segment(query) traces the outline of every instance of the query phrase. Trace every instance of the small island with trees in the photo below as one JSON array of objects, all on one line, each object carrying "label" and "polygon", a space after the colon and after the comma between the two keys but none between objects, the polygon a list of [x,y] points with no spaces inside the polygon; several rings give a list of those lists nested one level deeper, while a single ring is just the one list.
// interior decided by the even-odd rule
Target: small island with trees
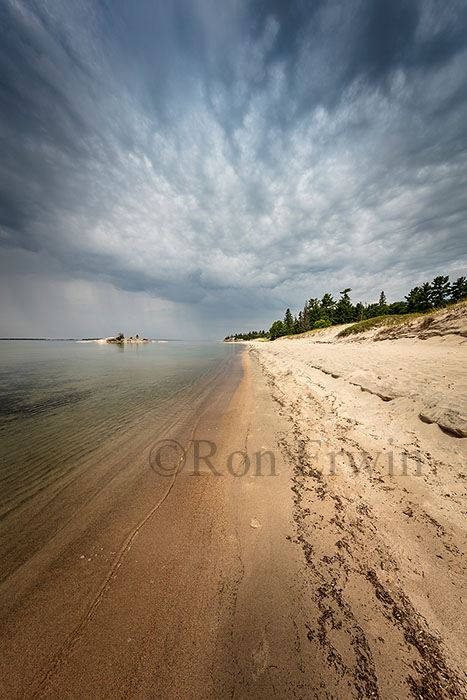
[{"label": "small island with trees", "polygon": [[140,338],[138,333],[135,336],[125,337],[123,333],[119,333],[118,336],[101,339],[108,343],[124,344],[131,343],[142,343],[157,342],[155,341],[151,341],[146,338]]},{"label": "small island with trees", "polygon": [[136,344],[159,343],[163,343],[168,341],[162,340],[151,340],[147,338],[140,338],[139,333],[133,336],[125,337],[124,333],[120,333],[115,336],[111,336],[103,338],[95,339],[88,339],[78,340],[77,342],[81,343],[85,343],[112,344],[120,346],[127,344]]}]

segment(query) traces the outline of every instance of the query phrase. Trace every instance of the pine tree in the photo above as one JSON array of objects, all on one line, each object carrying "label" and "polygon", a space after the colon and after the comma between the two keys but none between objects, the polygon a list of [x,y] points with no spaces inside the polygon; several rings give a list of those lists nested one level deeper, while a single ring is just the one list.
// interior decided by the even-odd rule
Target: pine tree
[{"label": "pine tree", "polygon": [[367,304],[365,310],[364,314],[365,318],[372,318],[377,317],[381,315],[381,308],[378,303],[374,303],[370,304]]},{"label": "pine tree", "polygon": [[406,302],[400,301],[399,302],[395,302],[389,305],[388,308],[388,313],[391,314],[395,315],[399,315],[407,313],[407,306]]},{"label": "pine tree", "polygon": [[434,307],[431,300],[432,289],[430,283],[426,282],[419,288],[418,303],[418,310],[423,311],[427,311]]},{"label": "pine tree", "polygon": [[284,322],[285,327],[286,327],[288,334],[292,334],[293,333],[294,321],[290,308],[288,308],[285,313]]},{"label": "pine tree", "polygon": [[320,303],[317,298],[311,298],[307,304],[308,314],[308,319],[309,329],[313,329],[317,321],[321,319],[321,312]]},{"label": "pine tree", "polygon": [[450,292],[450,301],[456,302],[467,298],[467,277],[461,276],[452,284]]},{"label": "pine tree", "polygon": [[427,311],[432,308],[431,295],[432,290],[430,285],[427,281],[421,285],[413,288],[406,297],[407,303],[407,312]]},{"label": "pine tree", "polygon": [[364,316],[364,306],[362,302],[358,302],[355,307],[355,321],[359,321],[363,320]]},{"label": "pine tree", "polygon": [[354,319],[354,309],[350,299],[349,293],[351,290],[351,288],[347,288],[341,292],[340,291],[341,297],[336,305],[335,314],[335,321],[338,323],[351,323]]},{"label": "pine tree", "polygon": [[384,291],[381,291],[378,303],[379,310],[379,314],[382,315],[386,314],[388,312],[386,296]]},{"label": "pine tree", "polygon": [[410,312],[419,311],[419,305],[420,287],[416,286],[410,290],[409,294],[405,298],[407,301],[407,311]]},{"label": "pine tree", "polygon": [[330,321],[332,324],[333,320],[334,310],[336,303],[332,296],[327,292],[322,298],[320,304],[320,320],[322,319]]},{"label": "pine tree", "polygon": [[303,311],[300,311],[298,317],[298,333],[303,333],[306,329],[304,325],[304,318]]},{"label": "pine tree", "polygon": [[448,300],[450,295],[451,289],[449,282],[449,276],[438,276],[433,279],[431,286],[431,294],[430,298],[432,303],[435,307],[441,307],[445,306]]}]

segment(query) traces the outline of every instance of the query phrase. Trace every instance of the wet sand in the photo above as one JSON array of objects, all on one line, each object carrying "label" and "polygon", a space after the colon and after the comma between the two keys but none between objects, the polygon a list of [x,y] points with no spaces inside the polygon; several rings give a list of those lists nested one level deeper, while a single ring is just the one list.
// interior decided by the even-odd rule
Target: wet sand
[{"label": "wet sand", "polygon": [[[233,353],[230,365],[216,366],[202,386],[197,380],[191,393],[184,391],[183,396],[190,402],[176,411],[170,404],[165,419],[143,423],[101,450],[84,456],[77,470],[46,486],[44,494],[40,491],[18,510],[6,511],[2,523],[2,582],[0,586],[1,612],[1,651],[0,655],[2,695],[11,698],[40,696],[42,687],[60,659],[65,658],[109,591],[116,575],[125,564],[126,546],[131,545],[158,510],[163,508],[173,485],[172,471],[161,474],[151,467],[151,453],[162,438],[171,438],[183,446],[189,440],[195,426],[205,424],[207,432],[215,430],[242,376],[241,359]],[[103,675],[97,693],[106,693]],[[77,679],[77,687],[70,692],[76,698],[81,679]],[[165,519],[170,520],[171,504],[165,511]],[[91,692],[80,697],[100,697]],[[20,535],[15,542],[15,527]],[[28,527],[28,512],[32,518]],[[100,678],[102,667],[96,671]],[[160,534],[164,540],[164,528]]]}]

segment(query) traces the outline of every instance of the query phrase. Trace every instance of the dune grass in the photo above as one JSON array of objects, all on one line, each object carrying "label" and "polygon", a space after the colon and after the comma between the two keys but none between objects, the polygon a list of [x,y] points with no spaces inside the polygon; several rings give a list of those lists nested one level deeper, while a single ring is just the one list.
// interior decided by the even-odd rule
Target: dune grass
[{"label": "dune grass", "polygon": [[306,331],[299,333],[289,334],[282,336],[278,338],[295,339],[307,337],[311,336],[318,333],[319,331],[323,331],[338,327],[336,326],[326,326],[326,327],[310,329]]},{"label": "dune grass", "polygon": [[337,337],[341,338],[367,331],[377,327],[390,326],[398,325],[426,315],[426,313],[420,312],[411,313],[396,315],[383,315],[363,320],[343,329],[338,333]]}]

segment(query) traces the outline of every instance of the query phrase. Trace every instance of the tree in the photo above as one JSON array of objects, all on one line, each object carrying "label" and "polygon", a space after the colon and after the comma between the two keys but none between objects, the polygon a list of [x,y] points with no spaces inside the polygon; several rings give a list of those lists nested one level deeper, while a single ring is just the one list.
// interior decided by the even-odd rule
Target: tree
[{"label": "tree", "polygon": [[303,319],[303,314],[300,310],[298,317],[294,319],[294,333],[297,334],[304,332]]},{"label": "tree", "polygon": [[287,329],[288,334],[292,334],[293,332],[294,321],[290,308],[288,308],[285,313],[284,322],[284,324]]},{"label": "tree", "polygon": [[407,310],[409,313],[413,311],[428,311],[433,308],[433,304],[431,302],[431,286],[429,282],[425,282],[419,287],[412,288],[405,298],[407,299]]},{"label": "tree", "polygon": [[308,313],[308,326],[310,329],[314,328],[315,322],[321,318],[321,310],[319,301],[317,298],[313,298],[308,301],[307,305]]},{"label": "tree", "polygon": [[418,302],[419,308],[418,310],[423,311],[427,311],[433,308],[433,305],[431,299],[432,289],[430,283],[426,282],[419,288]]},{"label": "tree", "polygon": [[467,298],[467,279],[465,276],[461,276],[452,284],[450,294],[450,301],[456,302]]},{"label": "tree", "polygon": [[404,301],[400,301],[398,302],[394,302],[387,307],[388,313],[392,315],[399,315],[407,313],[407,305]]},{"label": "tree", "polygon": [[274,322],[271,327],[269,333],[271,340],[274,340],[279,337],[287,334],[288,330],[286,326],[282,321],[278,320],[278,321]]},{"label": "tree", "polygon": [[263,329],[259,331],[250,331],[243,333],[239,333],[232,335],[227,336],[224,340],[228,341],[229,340],[250,340],[258,338],[267,338],[268,334]]},{"label": "tree", "polygon": [[378,305],[380,308],[380,314],[383,315],[388,313],[388,308],[387,303],[386,296],[384,291],[381,291],[379,299]]},{"label": "tree", "polygon": [[355,307],[355,320],[360,321],[362,321],[364,317],[364,310],[365,310],[364,306],[362,302],[358,302]]},{"label": "tree", "polygon": [[448,300],[450,295],[451,289],[449,282],[449,276],[442,276],[442,275],[434,278],[431,285],[430,298],[432,304],[436,307],[441,307],[445,306]]},{"label": "tree", "polygon": [[329,320],[332,324],[333,318],[333,314],[336,303],[332,296],[327,292],[322,298],[320,304],[320,318],[322,319]]},{"label": "tree", "polygon": [[378,303],[370,303],[372,304],[367,304],[365,308],[364,315],[365,319],[367,319],[377,317],[381,315],[381,308]]},{"label": "tree", "polygon": [[341,292],[340,291],[341,297],[336,305],[335,312],[335,322],[340,323],[351,323],[354,319],[354,309],[350,299],[349,293],[351,290],[351,288],[347,288]]},{"label": "tree", "polygon": [[430,283],[426,282],[419,286],[417,286],[412,289],[406,297],[407,303],[407,311],[410,312],[427,311],[433,308],[431,297],[432,289]]},{"label": "tree", "polygon": [[119,333],[117,337],[116,338],[117,341],[121,341],[124,340],[124,335],[123,333]]},{"label": "tree", "polygon": [[416,286],[417,287],[412,288],[409,293],[405,296],[407,308],[408,312],[416,311],[418,308],[418,299],[420,287]]}]

